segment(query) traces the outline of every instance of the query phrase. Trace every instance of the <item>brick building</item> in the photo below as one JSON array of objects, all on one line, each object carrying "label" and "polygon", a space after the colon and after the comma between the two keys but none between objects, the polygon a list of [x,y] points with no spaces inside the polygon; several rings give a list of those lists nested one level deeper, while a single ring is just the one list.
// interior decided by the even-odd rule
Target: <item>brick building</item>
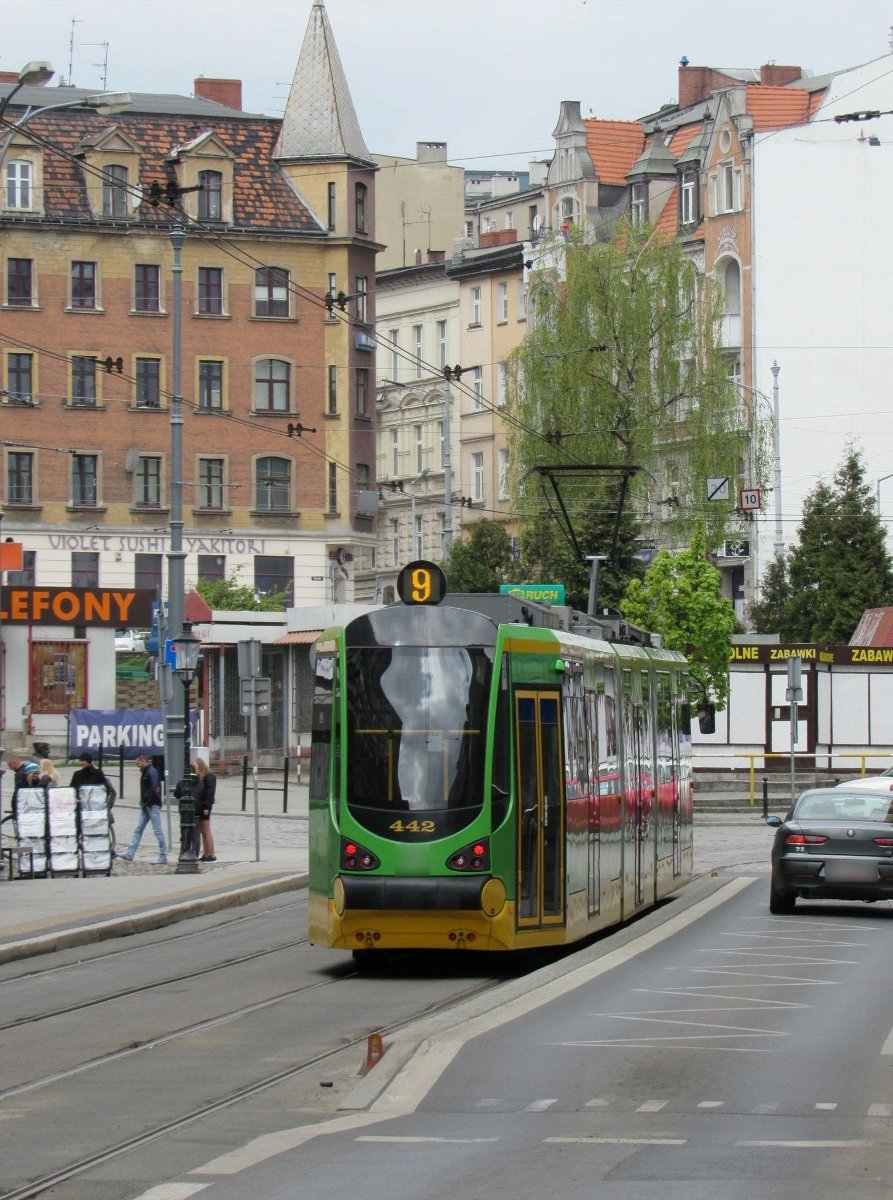
[{"label": "brick building", "polygon": [[[135,588],[166,596],[171,486],[171,402],[173,381],[172,224],[183,224],[181,334],[183,425],[183,514],[186,581],[226,577],[295,605],[352,599],[352,557],[375,536],[361,496],[375,482],[374,397],[375,164],[365,146],[324,6],[313,5],[283,119],[242,112],[240,81],[197,78],[194,96],[134,95],[125,111],[107,117],[83,105],[88,94],[75,88],[15,87],[16,77],[0,77],[0,104],[6,100],[0,205],[0,405],[3,535],[24,544],[24,570],[6,582],[44,587]],[[0,726],[38,736],[56,734],[71,698],[44,688],[35,648],[41,642],[67,663],[64,674],[91,707],[114,705],[114,630],[15,624],[8,616],[2,627],[6,689]]]}]

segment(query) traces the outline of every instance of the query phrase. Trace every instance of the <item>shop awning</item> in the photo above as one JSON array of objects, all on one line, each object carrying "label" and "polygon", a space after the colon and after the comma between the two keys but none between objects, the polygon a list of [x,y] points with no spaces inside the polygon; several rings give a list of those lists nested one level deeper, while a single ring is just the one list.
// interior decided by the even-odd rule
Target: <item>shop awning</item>
[{"label": "shop awning", "polygon": [[277,645],[302,645],[311,644],[317,640],[322,630],[311,630],[307,631],[297,631],[287,633],[274,641],[272,644]]}]

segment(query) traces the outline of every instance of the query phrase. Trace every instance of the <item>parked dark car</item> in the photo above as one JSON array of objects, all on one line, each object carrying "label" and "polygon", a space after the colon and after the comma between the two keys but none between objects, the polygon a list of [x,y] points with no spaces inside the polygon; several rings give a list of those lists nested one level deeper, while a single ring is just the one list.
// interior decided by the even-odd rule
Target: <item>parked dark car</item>
[{"label": "parked dark car", "polygon": [[769,907],[772,913],[791,913],[797,898],[858,900],[863,901],[893,900],[893,797],[866,789],[838,787],[805,790],[794,802],[784,819],[774,816],[767,817],[767,824],[777,828],[773,844]]}]

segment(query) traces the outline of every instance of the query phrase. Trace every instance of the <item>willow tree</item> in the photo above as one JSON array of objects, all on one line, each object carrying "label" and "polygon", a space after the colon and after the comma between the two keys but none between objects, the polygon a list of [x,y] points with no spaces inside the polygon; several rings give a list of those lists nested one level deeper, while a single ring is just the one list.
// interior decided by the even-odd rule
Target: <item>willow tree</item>
[{"label": "willow tree", "polygon": [[[513,506],[533,519],[540,506],[530,472],[547,464],[599,464],[635,468],[628,501],[633,518],[665,544],[688,545],[697,530],[710,550],[744,526],[736,505],[739,486],[763,486],[768,466],[767,432],[729,377],[729,363],[721,348],[722,298],[712,278],[701,273],[677,241],[660,237],[652,227],[637,229],[624,224],[608,242],[577,235],[544,250],[531,277],[527,338],[511,357],[507,398],[512,468]],[[722,498],[709,498],[717,480],[729,480]],[[587,497],[582,493],[568,505],[572,520],[576,504],[582,512]]]}]

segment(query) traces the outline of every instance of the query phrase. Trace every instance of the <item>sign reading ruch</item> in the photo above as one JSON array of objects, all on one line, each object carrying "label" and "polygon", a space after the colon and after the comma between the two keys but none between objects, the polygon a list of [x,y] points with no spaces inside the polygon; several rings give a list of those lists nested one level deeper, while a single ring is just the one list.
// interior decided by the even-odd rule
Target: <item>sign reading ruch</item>
[{"label": "sign reading ruch", "polygon": [[527,583],[525,584],[500,584],[500,593],[511,595],[541,603],[553,605],[565,605],[565,585],[556,583],[547,583],[533,584]]},{"label": "sign reading ruch", "polygon": [[25,624],[41,626],[83,626],[117,628],[149,626],[152,621],[153,589],[117,589],[73,587],[69,588],[4,586],[0,590],[0,618],[3,624]]}]

